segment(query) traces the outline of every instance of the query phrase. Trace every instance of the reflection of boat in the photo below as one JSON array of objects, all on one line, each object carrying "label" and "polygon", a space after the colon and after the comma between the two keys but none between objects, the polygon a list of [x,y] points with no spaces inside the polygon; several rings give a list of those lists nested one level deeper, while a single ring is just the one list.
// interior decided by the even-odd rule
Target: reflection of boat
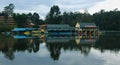
[{"label": "reflection of boat", "polygon": [[59,43],[63,43],[68,42],[73,39],[75,39],[75,37],[73,36],[49,36],[49,35],[46,37],[47,41],[45,42],[50,43],[57,43],[55,42]]},{"label": "reflection of boat", "polygon": [[54,36],[46,34],[32,34],[31,36],[27,35],[29,36],[25,35],[27,36],[24,35],[20,36],[22,35],[18,36],[20,35],[15,35],[12,37],[19,39],[20,39],[24,38],[22,39],[27,38],[37,38],[46,40],[47,43],[65,43],[70,41],[71,40],[75,40],[76,44],[79,44],[77,45],[82,44],[92,44],[96,42],[96,36],[95,38],[91,37],[93,38],[82,38],[82,36],[67,36],[69,35],[63,36],[55,36],[54,34]]},{"label": "reflection of boat", "polygon": [[30,35],[30,33],[31,32],[27,31],[23,33],[26,35]]},{"label": "reflection of boat", "polygon": [[31,34],[47,34],[48,32],[43,29],[39,30],[35,30],[31,31]]},{"label": "reflection of boat", "polygon": [[13,35],[14,38],[18,39],[31,38],[44,38],[46,36],[43,34],[34,34],[30,35]]},{"label": "reflection of boat", "polygon": [[38,37],[33,37],[21,35],[22,36],[16,35],[12,36],[16,39],[20,39],[31,38],[36,38]]},{"label": "reflection of boat", "polygon": [[37,30],[39,31],[33,31],[30,33],[35,34],[41,34],[41,31]]}]

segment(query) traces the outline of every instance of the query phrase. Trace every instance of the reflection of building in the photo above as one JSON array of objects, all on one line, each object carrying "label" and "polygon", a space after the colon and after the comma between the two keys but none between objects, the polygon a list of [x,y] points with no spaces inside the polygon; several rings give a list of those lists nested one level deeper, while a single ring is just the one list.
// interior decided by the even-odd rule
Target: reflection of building
[{"label": "reflection of building", "polygon": [[75,36],[77,37],[71,36],[73,37],[67,36],[63,36],[59,37],[61,36],[55,36],[57,37],[53,36],[54,37],[50,36],[52,37],[47,37],[46,46],[50,52],[52,60],[53,59],[54,60],[58,60],[61,53],[61,49],[66,50],[80,50],[82,54],[83,52],[84,55],[88,55],[89,51],[90,53],[91,48],[96,41],[96,38],[91,37],[93,38],[91,38],[87,37],[89,38],[85,37],[87,38],[82,38],[82,36]]},{"label": "reflection of building", "polygon": [[42,41],[43,39],[43,42],[50,43],[69,43],[71,39],[72,40],[75,40],[75,43],[78,44],[93,44],[97,41],[95,40],[98,39],[98,36],[51,36],[47,35],[46,37],[45,34],[43,38],[39,37]]},{"label": "reflection of building", "polygon": [[76,36],[75,38],[76,44],[91,44],[95,43],[97,38],[99,37],[97,36]]},{"label": "reflection of building", "polygon": [[75,38],[76,44],[80,44],[80,39],[83,37],[81,36],[76,36]]},{"label": "reflection of building", "polygon": [[62,43],[69,42],[69,40],[74,39],[74,36],[47,36],[47,41],[45,42],[50,43]]}]

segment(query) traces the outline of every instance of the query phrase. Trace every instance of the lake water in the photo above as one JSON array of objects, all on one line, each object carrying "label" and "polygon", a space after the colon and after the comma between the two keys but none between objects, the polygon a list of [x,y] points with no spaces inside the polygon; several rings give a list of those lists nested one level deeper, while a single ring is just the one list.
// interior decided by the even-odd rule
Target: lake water
[{"label": "lake water", "polygon": [[41,35],[32,37],[28,36],[22,36],[4,35],[0,35],[0,65],[120,65],[120,33],[116,33],[114,32],[112,33],[107,33],[103,35],[97,36],[53,36]]}]

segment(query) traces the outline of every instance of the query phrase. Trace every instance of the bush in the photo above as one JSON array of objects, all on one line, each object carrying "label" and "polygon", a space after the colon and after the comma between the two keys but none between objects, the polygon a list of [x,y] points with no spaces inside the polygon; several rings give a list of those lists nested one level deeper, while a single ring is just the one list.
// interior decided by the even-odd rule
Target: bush
[{"label": "bush", "polygon": [[10,31],[15,27],[17,26],[15,25],[0,25],[0,32],[5,32]]}]

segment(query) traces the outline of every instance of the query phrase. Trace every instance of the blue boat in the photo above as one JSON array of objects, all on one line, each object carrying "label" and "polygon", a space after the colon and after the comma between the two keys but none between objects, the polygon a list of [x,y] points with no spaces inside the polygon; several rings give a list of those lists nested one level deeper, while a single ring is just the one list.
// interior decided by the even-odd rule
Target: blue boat
[{"label": "blue boat", "polygon": [[15,28],[11,31],[15,32],[26,31],[30,31],[38,29],[36,28]]}]

